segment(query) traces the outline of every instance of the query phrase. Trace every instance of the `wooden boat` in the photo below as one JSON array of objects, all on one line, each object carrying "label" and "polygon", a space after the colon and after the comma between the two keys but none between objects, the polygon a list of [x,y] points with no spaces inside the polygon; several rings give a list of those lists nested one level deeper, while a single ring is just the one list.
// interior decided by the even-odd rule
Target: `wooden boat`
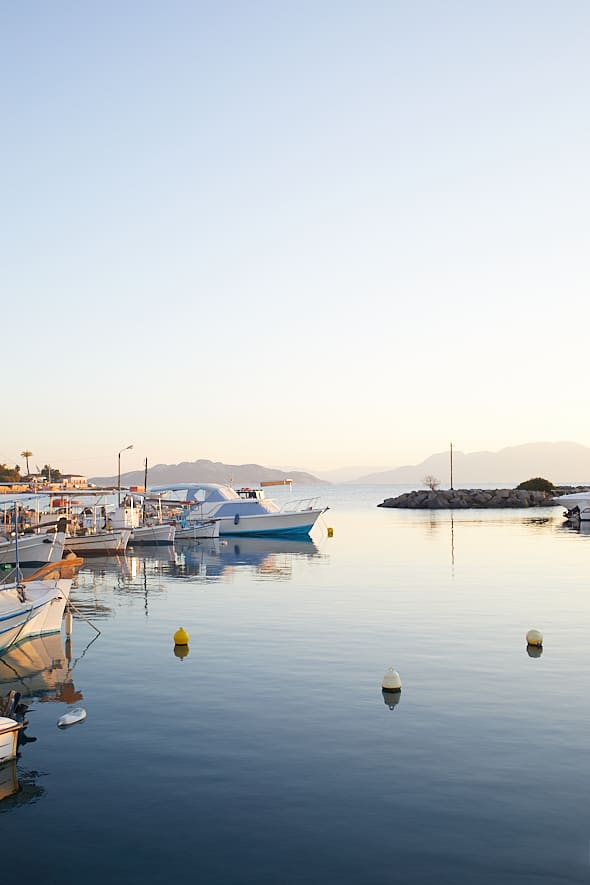
[{"label": "wooden boat", "polygon": [[8,717],[0,717],[0,764],[15,758],[17,753],[18,734],[24,725]]},{"label": "wooden boat", "polygon": [[69,553],[62,559],[57,562],[48,564],[38,569],[28,576],[22,579],[26,582],[36,580],[40,580],[64,578],[73,578],[77,574],[84,562],[83,558],[77,556],[73,553]]}]

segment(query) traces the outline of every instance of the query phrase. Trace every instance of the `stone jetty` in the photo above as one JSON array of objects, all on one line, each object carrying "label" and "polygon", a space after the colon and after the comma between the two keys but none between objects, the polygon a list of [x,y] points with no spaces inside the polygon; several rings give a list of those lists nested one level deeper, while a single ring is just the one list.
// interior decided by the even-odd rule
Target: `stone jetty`
[{"label": "stone jetty", "polygon": [[394,498],[386,498],[378,507],[418,509],[449,509],[520,508],[552,506],[555,502],[552,495],[544,492],[512,489],[458,489],[454,490],[421,490],[408,492]]}]

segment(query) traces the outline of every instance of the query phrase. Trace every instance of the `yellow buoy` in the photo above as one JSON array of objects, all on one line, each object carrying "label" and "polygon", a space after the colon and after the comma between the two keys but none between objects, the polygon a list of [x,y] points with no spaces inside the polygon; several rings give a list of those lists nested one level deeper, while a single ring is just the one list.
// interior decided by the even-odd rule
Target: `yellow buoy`
[{"label": "yellow buoy", "polygon": [[333,537],[333,529],[332,527],[328,527],[327,529],[327,533],[328,537]]},{"label": "yellow buoy", "polygon": [[174,638],[175,645],[188,645],[190,637],[187,631],[181,626],[175,633],[173,638]]}]

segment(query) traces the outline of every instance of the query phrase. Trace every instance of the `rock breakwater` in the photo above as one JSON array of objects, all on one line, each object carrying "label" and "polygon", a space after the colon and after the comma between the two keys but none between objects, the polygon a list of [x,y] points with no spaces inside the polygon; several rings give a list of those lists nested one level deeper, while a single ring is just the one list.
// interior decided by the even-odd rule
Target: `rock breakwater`
[{"label": "rock breakwater", "polygon": [[520,508],[550,506],[555,503],[552,496],[545,492],[510,489],[458,489],[454,490],[421,490],[408,492],[394,498],[388,498],[376,506],[394,508],[423,509]]}]

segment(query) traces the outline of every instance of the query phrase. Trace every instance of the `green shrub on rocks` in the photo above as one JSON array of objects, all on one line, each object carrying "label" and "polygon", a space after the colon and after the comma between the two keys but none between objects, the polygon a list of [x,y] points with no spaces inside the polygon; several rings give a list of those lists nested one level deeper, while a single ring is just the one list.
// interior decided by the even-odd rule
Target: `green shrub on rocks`
[{"label": "green shrub on rocks", "polygon": [[541,477],[535,477],[519,484],[516,488],[517,490],[534,491],[540,491],[550,493],[555,490],[555,486],[549,481]]}]

